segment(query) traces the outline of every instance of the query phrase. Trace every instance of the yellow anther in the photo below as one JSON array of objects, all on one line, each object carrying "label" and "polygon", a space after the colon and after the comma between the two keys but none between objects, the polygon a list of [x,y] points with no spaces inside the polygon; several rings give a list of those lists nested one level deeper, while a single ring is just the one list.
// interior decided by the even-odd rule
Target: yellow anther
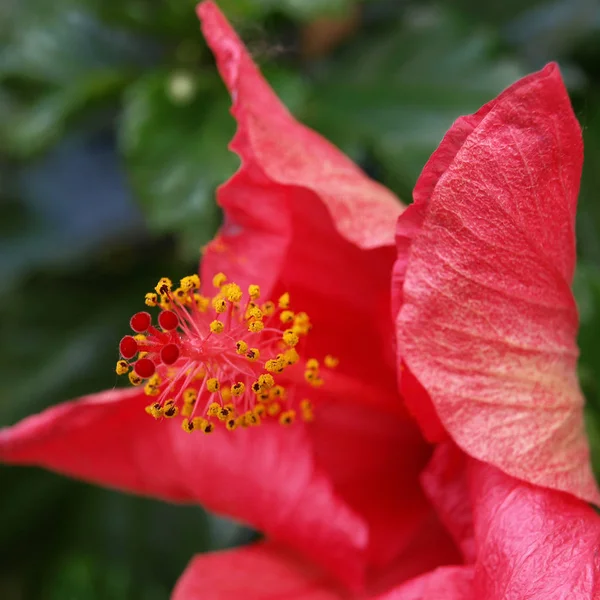
[{"label": "yellow anther", "polygon": [[270,372],[279,373],[283,371],[286,365],[283,358],[278,358],[274,359],[271,359],[265,362],[265,369]]},{"label": "yellow anther", "polygon": [[229,418],[230,414],[230,413],[229,409],[228,409],[224,407],[220,408],[216,415],[219,420],[221,421],[225,421]]},{"label": "yellow anther", "polygon": [[193,405],[196,402],[197,398],[197,392],[196,390],[192,388],[187,388],[183,393],[183,400],[185,404]]},{"label": "yellow anther", "polygon": [[296,348],[289,348],[289,349],[285,351],[283,355],[283,359],[287,365],[292,365],[298,362],[300,358],[299,354],[298,353],[295,349]]},{"label": "yellow anther", "polygon": [[270,389],[269,394],[269,398],[272,400],[280,399],[285,397],[285,388],[280,385],[276,385]]},{"label": "yellow anther", "polygon": [[189,299],[188,291],[180,287],[176,289],[175,289],[173,293],[173,295],[176,301],[181,304],[185,304],[188,303]]},{"label": "yellow anther", "polygon": [[244,416],[247,426],[257,426],[261,424],[261,420],[260,416],[256,414],[252,411],[247,411]]},{"label": "yellow anther", "polygon": [[142,334],[136,334],[134,337],[134,339],[138,342],[143,342],[147,340],[147,339],[146,335]]},{"label": "yellow anther", "polygon": [[[188,418],[184,418],[181,423],[181,427],[185,432],[189,433],[193,432],[194,428],[194,426],[193,419],[191,422]],[[186,417],[188,416],[190,415],[186,415]]]},{"label": "yellow anther", "polygon": [[250,304],[246,312],[246,319],[250,318],[258,320],[262,319],[263,315],[263,313],[261,309],[255,305],[254,304]]},{"label": "yellow anther", "polygon": [[267,411],[270,416],[277,416],[281,411],[281,406],[279,402],[274,402],[270,404],[269,404],[267,408]]},{"label": "yellow anther", "polygon": [[138,359],[141,359],[148,355],[148,352],[139,352],[138,355]]},{"label": "yellow anther", "polygon": [[228,402],[232,398],[232,394],[231,389],[229,386],[225,386],[221,388],[221,397],[224,402]]},{"label": "yellow anther", "polygon": [[166,296],[161,296],[161,300],[159,305],[162,310],[170,310],[173,308],[173,304],[170,299]]},{"label": "yellow anther", "polygon": [[184,290],[189,291],[193,289],[200,289],[200,280],[199,275],[195,274],[193,275],[184,277],[180,281],[180,285]]},{"label": "yellow anther", "polygon": [[260,353],[258,349],[256,348],[250,348],[245,354],[247,359],[251,362],[255,362],[260,357]]},{"label": "yellow anther", "polygon": [[289,410],[282,413],[279,418],[279,423],[282,425],[286,426],[290,425],[294,422],[296,414],[294,410]]},{"label": "yellow anther", "polygon": [[210,324],[210,328],[211,332],[218,334],[222,333],[224,329],[224,324],[221,322],[217,320],[213,320]]},{"label": "yellow anther", "polygon": [[261,391],[261,392],[257,394],[257,400],[261,402],[268,402],[270,398],[270,393],[267,391]]},{"label": "yellow anther", "polygon": [[314,358],[310,358],[306,363],[306,369],[309,370],[318,370],[319,368],[319,361]]},{"label": "yellow anther", "polygon": [[210,422],[204,419],[200,421],[198,429],[200,429],[203,433],[208,434],[212,433],[214,430],[214,425]]},{"label": "yellow anther", "polygon": [[158,282],[155,287],[155,291],[162,296],[166,296],[171,290],[172,286],[172,281],[166,277],[162,277]]},{"label": "yellow anther", "polygon": [[183,417],[189,417],[193,414],[194,408],[192,404],[184,404],[181,409],[181,413]]},{"label": "yellow anther", "polygon": [[306,422],[310,422],[314,420],[314,416],[313,409],[311,408],[305,408],[307,409],[302,409],[302,419]]},{"label": "yellow anther", "polygon": [[279,308],[284,309],[289,309],[290,303],[290,296],[287,292],[280,296],[278,303]]},{"label": "yellow anther", "polygon": [[218,391],[220,387],[220,386],[219,382],[217,378],[210,378],[206,381],[206,385],[209,392],[214,393]]},{"label": "yellow anther", "polygon": [[200,381],[198,380],[203,380],[206,376],[206,370],[203,368],[201,368],[197,370],[193,376],[193,380]]},{"label": "yellow anther", "polygon": [[293,347],[297,345],[299,341],[299,337],[290,329],[284,331],[282,338],[284,342],[287,346]]},{"label": "yellow anther", "polygon": [[212,300],[212,305],[214,309],[217,313],[224,313],[227,309],[227,305],[226,301],[223,297],[217,296],[215,296]]},{"label": "yellow anther", "polygon": [[293,311],[287,310],[283,310],[280,315],[280,319],[282,323],[289,323],[293,321],[294,321],[294,315]]},{"label": "yellow anther", "polygon": [[229,283],[227,287],[225,294],[227,298],[230,302],[239,302],[241,299],[243,294],[241,289],[238,285],[234,283]]},{"label": "yellow anther", "polygon": [[238,382],[231,386],[231,392],[234,396],[238,397],[242,395],[244,393],[245,389],[245,384],[242,382]]},{"label": "yellow anther", "polygon": [[137,386],[141,385],[142,381],[143,381],[141,377],[138,376],[135,372],[136,371],[130,371],[128,375],[129,380],[132,385]]},{"label": "yellow anther", "polygon": [[210,298],[194,292],[193,298],[195,305],[199,312],[206,312],[210,304]]},{"label": "yellow anther", "polygon": [[261,393],[262,389],[262,388],[259,382],[257,381],[255,381],[252,385],[251,387],[253,392],[256,394],[257,394]]},{"label": "yellow anther", "polygon": [[236,353],[241,355],[246,353],[248,349],[248,344],[242,340],[240,340],[236,342]]},{"label": "yellow anther", "polygon": [[115,370],[117,374],[118,375],[122,375],[128,372],[129,370],[129,364],[124,360],[121,360],[117,361]]},{"label": "yellow anther", "polygon": [[270,316],[274,314],[275,310],[275,304],[271,301],[267,301],[262,305],[261,309],[262,311],[265,316]]},{"label": "yellow anther", "polygon": [[209,406],[207,410],[207,414],[210,416],[217,416],[221,408],[220,404],[216,402],[212,402]]},{"label": "yellow anther", "polygon": [[324,359],[324,363],[326,367],[332,369],[338,366],[339,364],[339,359],[330,355],[326,355]]},{"label": "yellow anther", "polygon": [[167,418],[173,418],[178,414],[179,410],[175,404],[173,400],[167,400],[163,407],[163,415]]},{"label": "yellow anther", "polygon": [[307,313],[302,311],[302,312],[297,313],[295,316],[294,322],[299,325],[306,325],[310,323],[310,319]]},{"label": "yellow anther", "polygon": [[307,410],[312,409],[312,404],[309,400],[305,399],[303,399],[300,403],[300,408],[303,410]]},{"label": "yellow anther", "polygon": [[261,389],[266,390],[271,389],[275,384],[275,382],[273,376],[269,374],[263,374],[259,376],[258,380],[259,386],[260,384]]},{"label": "yellow anther", "polygon": [[212,283],[214,287],[219,289],[224,285],[227,280],[227,278],[225,274],[221,272],[215,275],[212,280]]},{"label": "yellow anther", "polygon": [[145,296],[145,304],[150,307],[154,307],[157,306],[158,302],[158,295],[155,293],[147,293]]},{"label": "yellow anther", "polygon": [[260,295],[260,288],[259,286],[255,284],[251,284],[248,288],[248,293],[251,299],[251,300],[255,300],[259,299]]},{"label": "yellow anther", "polygon": [[308,383],[312,384],[319,376],[317,371],[312,369],[307,369],[304,373],[304,378]]},{"label": "yellow anther", "polygon": [[160,404],[161,403],[155,402],[145,407],[145,411],[156,419],[160,419],[162,416],[163,410]]},{"label": "yellow anther", "polygon": [[259,320],[253,320],[255,321],[251,321],[248,325],[248,331],[254,333],[258,333],[263,330],[265,326],[263,322]]},{"label": "yellow anther", "polygon": [[258,416],[260,417],[264,417],[266,413],[266,407],[262,404],[258,404],[253,408],[252,412]]},{"label": "yellow anther", "polygon": [[158,386],[152,385],[149,381],[144,387],[144,391],[145,395],[150,396],[157,396],[160,392]]},{"label": "yellow anther", "polygon": [[232,417],[227,420],[225,424],[226,428],[228,431],[232,431],[236,429],[238,424],[237,425],[237,420]]},{"label": "yellow anther", "polygon": [[148,383],[154,386],[160,386],[162,382],[161,378],[158,374],[157,372],[148,379]]}]

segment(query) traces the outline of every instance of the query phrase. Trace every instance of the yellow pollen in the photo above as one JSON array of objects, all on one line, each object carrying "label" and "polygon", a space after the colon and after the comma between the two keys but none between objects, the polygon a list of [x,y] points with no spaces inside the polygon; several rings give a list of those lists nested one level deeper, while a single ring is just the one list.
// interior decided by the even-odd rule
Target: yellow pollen
[{"label": "yellow pollen", "polygon": [[324,359],[324,363],[326,367],[332,369],[338,366],[339,364],[339,359],[334,357],[331,355],[326,355]]},{"label": "yellow pollen", "polygon": [[255,321],[250,322],[248,326],[248,331],[254,333],[258,333],[263,330],[265,326],[263,322],[259,320],[255,320]]},{"label": "yellow pollen", "polygon": [[221,421],[225,421],[229,418],[230,412],[228,408],[223,407],[221,408],[220,408],[216,415],[219,420]]},{"label": "yellow pollen", "polygon": [[201,295],[197,293],[194,293],[193,298],[195,305],[199,312],[206,312],[210,304],[210,298]]},{"label": "yellow pollen", "polygon": [[314,358],[310,358],[306,363],[306,369],[309,370],[318,370],[319,368],[319,361]]},{"label": "yellow pollen", "polygon": [[180,285],[184,290],[189,291],[194,289],[196,290],[200,288],[200,279],[198,275],[194,274],[194,275],[184,277],[180,281]]},{"label": "yellow pollen", "polygon": [[181,304],[185,304],[188,302],[189,298],[187,290],[184,289],[180,287],[176,289],[173,293],[174,296],[177,302]]},{"label": "yellow pollen", "polygon": [[199,424],[199,428],[203,433],[208,434],[212,433],[214,430],[214,425],[210,422],[207,420],[203,419]]},{"label": "yellow pollen", "polygon": [[215,288],[219,289],[224,285],[227,280],[227,278],[225,274],[221,272],[215,275],[212,280],[212,284]]},{"label": "yellow pollen", "polygon": [[192,414],[194,410],[194,406],[191,404],[184,404],[181,409],[181,415],[184,417],[190,417]]},{"label": "yellow pollen", "polygon": [[260,405],[256,405],[253,409],[253,413],[256,415],[260,417],[264,417],[266,413],[266,407],[262,404],[258,404]]},{"label": "yellow pollen", "polygon": [[137,386],[141,385],[142,381],[143,381],[141,377],[138,376],[135,372],[136,371],[130,371],[128,375],[129,380],[132,385]]},{"label": "yellow pollen", "polygon": [[289,309],[290,303],[290,296],[287,292],[280,296],[280,297],[278,301],[279,308],[284,309]]},{"label": "yellow pollen", "polygon": [[257,399],[261,402],[268,402],[270,398],[270,393],[266,391],[261,391],[261,392],[257,394]]},{"label": "yellow pollen", "polygon": [[219,296],[215,296],[212,301],[212,305],[214,309],[217,313],[224,313],[227,309],[227,304],[224,298],[223,298]]},{"label": "yellow pollen", "polygon": [[194,429],[194,423],[187,418],[184,418],[181,423],[181,426],[184,431],[188,433],[192,433]]},{"label": "yellow pollen", "polygon": [[293,311],[287,310],[285,310],[280,313],[280,321],[285,324],[285,323],[289,323],[294,321],[294,315]]},{"label": "yellow pollen", "polygon": [[121,360],[117,361],[115,370],[117,374],[118,375],[122,375],[128,372],[129,370],[129,364],[124,360]]},{"label": "yellow pollen", "polygon": [[232,394],[230,386],[226,386],[221,388],[221,397],[223,401],[227,402],[232,399]]},{"label": "yellow pollen", "polygon": [[251,284],[248,288],[248,293],[251,299],[255,300],[259,299],[260,295],[260,288],[259,286],[255,284]]},{"label": "yellow pollen", "polygon": [[158,302],[158,295],[155,293],[146,293],[145,298],[145,304],[150,307],[153,307],[157,306]]},{"label": "yellow pollen", "polygon": [[298,353],[295,349],[296,348],[291,348],[287,350],[286,350],[283,355],[283,359],[287,364],[289,366],[294,364],[299,361],[300,357]]},{"label": "yellow pollen", "polygon": [[267,301],[262,305],[261,309],[262,311],[265,316],[270,316],[274,314],[275,310],[275,304],[271,301]]},{"label": "yellow pollen", "polygon": [[237,427],[237,422],[235,418],[229,418],[226,422],[226,428],[228,431],[232,431],[236,429]]},{"label": "yellow pollen", "polygon": [[263,374],[258,377],[258,382],[262,390],[267,390],[271,388],[275,385],[275,382],[273,376],[269,374]]},{"label": "yellow pollen", "polygon": [[283,371],[285,367],[285,362],[283,358],[278,358],[274,359],[271,359],[265,362],[265,369],[270,372],[274,372],[279,373]]},{"label": "yellow pollen", "polygon": [[249,411],[244,414],[245,421],[248,426],[257,426],[261,424],[261,421],[260,416],[251,411]]},{"label": "yellow pollen", "polygon": [[225,327],[223,323],[217,320],[213,320],[210,325],[210,330],[214,333],[219,334],[223,332]]},{"label": "yellow pollen", "polygon": [[227,298],[231,302],[239,302],[241,299],[243,294],[241,289],[238,285],[234,283],[227,284],[227,289],[225,293]]},{"label": "yellow pollen", "polygon": [[217,378],[210,378],[206,381],[206,385],[209,392],[214,393],[218,391],[220,387],[219,382]]},{"label": "yellow pollen", "polygon": [[283,386],[279,385],[275,385],[274,387],[270,389],[269,394],[269,398],[273,400],[274,399],[284,398],[285,396],[285,389]]},{"label": "yellow pollen", "polygon": [[189,404],[192,405],[196,402],[197,398],[197,392],[196,390],[192,388],[187,388],[183,393],[183,400],[185,404]]},{"label": "yellow pollen", "polygon": [[254,305],[250,305],[247,310],[246,313],[246,318],[250,318],[258,320],[262,319],[263,315],[263,313],[261,309]]},{"label": "yellow pollen", "polygon": [[220,404],[216,402],[212,402],[208,408],[206,413],[210,416],[217,416],[221,408]]},{"label": "yellow pollen", "polygon": [[245,389],[245,384],[242,382],[236,382],[231,388],[231,392],[234,396],[238,397],[242,395],[244,393]]},{"label": "yellow pollen", "polygon": [[147,337],[143,334],[136,334],[134,337],[135,340],[139,342],[143,342],[147,340]]},{"label": "yellow pollen", "polygon": [[167,418],[173,418],[178,414],[179,410],[175,404],[173,400],[167,400],[163,407],[163,415]]},{"label": "yellow pollen", "polygon": [[159,281],[155,287],[156,292],[162,296],[166,296],[170,292],[172,288],[172,281],[166,277],[162,277]]},{"label": "yellow pollen", "polygon": [[268,415],[273,417],[278,415],[281,411],[281,406],[279,402],[274,402],[270,404],[269,404],[267,408]]},{"label": "yellow pollen", "polygon": [[160,391],[158,387],[148,382],[144,387],[144,391],[145,395],[152,396],[157,396],[160,392]]},{"label": "yellow pollen", "polygon": [[294,410],[289,410],[282,413],[281,414],[279,418],[279,422],[281,425],[288,426],[292,424],[294,422],[296,414]]},{"label": "yellow pollen", "polygon": [[248,349],[248,345],[245,341],[239,340],[236,344],[236,353],[242,355],[246,353]]},{"label": "yellow pollen", "polygon": [[299,337],[290,329],[287,329],[283,334],[282,338],[285,344],[291,347],[293,347],[297,345],[299,341]]},{"label": "yellow pollen", "polygon": [[169,310],[173,308],[173,304],[170,299],[166,296],[161,296],[161,300],[159,305],[161,309],[165,310]]},{"label": "yellow pollen", "polygon": [[156,402],[145,407],[145,411],[156,419],[160,419],[162,416],[163,410],[160,404]]},{"label": "yellow pollen", "polygon": [[250,348],[246,353],[246,357],[250,362],[254,362],[257,361],[260,356],[260,351],[256,348]]}]

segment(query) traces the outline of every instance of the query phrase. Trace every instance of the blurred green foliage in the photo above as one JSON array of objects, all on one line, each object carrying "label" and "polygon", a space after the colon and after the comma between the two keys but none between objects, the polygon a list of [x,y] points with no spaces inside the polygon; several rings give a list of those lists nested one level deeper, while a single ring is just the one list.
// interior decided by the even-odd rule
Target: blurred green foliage
[{"label": "blurred green foliage", "polygon": [[[226,150],[235,128],[228,113],[229,101],[201,36],[191,0],[7,0],[0,5],[0,331],[0,424],[9,424],[60,400],[115,386],[116,343],[147,290],[160,275],[180,276],[196,268],[200,248],[216,231],[220,217],[214,202],[215,187],[234,172],[239,161]],[[223,0],[219,3],[233,21],[278,93],[299,118],[321,132],[406,201],[425,161],[456,116],[473,111],[521,75],[555,59],[561,63],[585,137],[586,159],[579,214],[579,266],[575,285],[582,316],[580,374],[588,402],[587,421],[595,462],[600,475],[600,224],[600,10],[595,0],[508,0],[504,2],[391,0]],[[3,468],[0,474],[1,599],[164,599],[193,553],[239,543],[252,533],[203,513],[198,507],[176,507],[99,489],[40,471]]]}]

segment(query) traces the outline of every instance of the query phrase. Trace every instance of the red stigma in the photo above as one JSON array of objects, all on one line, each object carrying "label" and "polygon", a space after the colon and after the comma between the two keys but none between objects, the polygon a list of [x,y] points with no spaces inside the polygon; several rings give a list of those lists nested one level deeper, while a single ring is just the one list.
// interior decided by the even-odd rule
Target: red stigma
[{"label": "red stigma", "polygon": [[170,343],[163,347],[160,353],[161,362],[166,365],[171,365],[175,364],[178,359],[180,355],[180,351],[178,346],[174,343]]},{"label": "red stigma", "polygon": [[135,372],[140,378],[146,379],[150,377],[155,373],[156,369],[155,365],[150,359],[146,358],[142,358],[137,360],[134,367]]},{"label": "red stigma", "polygon": [[179,325],[179,320],[177,316],[174,312],[170,311],[163,311],[159,314],[158,321],[160,326],[163,330],[168,331],[173,331],[177,329]]},{"label": "red stigma", "polygon": [[130,322],[130,326],[133,331],[137,333],[141,333],[146,331],[150,326],[152,321],[151,316],[148,312],[139,312],[131,317]]},{"label": "red stigma", "polygon": [[121,356],[125,359],[130,359],[134,357],[138,351],[138,345],[136,340],[131,336],[125,336],[120,340],[119,348]]}]

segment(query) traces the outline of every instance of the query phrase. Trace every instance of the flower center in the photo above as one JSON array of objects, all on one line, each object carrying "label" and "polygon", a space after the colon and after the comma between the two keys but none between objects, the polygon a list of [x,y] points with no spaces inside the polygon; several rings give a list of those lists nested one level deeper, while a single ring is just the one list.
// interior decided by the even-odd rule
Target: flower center
[{"label": "flower center", "polygon": [[[134,334],[123,337],[119,345],[121,357],[116,366],[117,375],[128,374],[130,382],[135,386],[144,385],[144,392],[153,400],[146,408],[147,413],[157,419],[182,417],[181,426],[187,432],[199,430],[210,434],[218,425],[232,431],[240,427],[259,426],[264,420],[275,419],[282,425],[291,425],[298,415],[307,422],[314,418],[311,400],[297,398],[297,384],[281,384],[299,379],[316,388],[324,383],[317,358],[301,359],[303,343],[312,328],[307,313],[290,310],[290,295],[286,292],[275,302],[259,303],[260,290],[258,285],[250,285],[245,295],[236,283],[228,283],[224,274],[218,273],[212,282],[217,291],[211,298],[200,293],[200,279],[196,274],[183,278],[179,287],[175,290],[167,277],[159,280],[154,292],[146,294],[146,305],[160,308],[156,326],[149,312],[137,312],[129,322]],[[324,361],[326,367],[334,368],[338,361],[327,355]],[[303,379],[288,371],[300,368],[304,364]]]}]

